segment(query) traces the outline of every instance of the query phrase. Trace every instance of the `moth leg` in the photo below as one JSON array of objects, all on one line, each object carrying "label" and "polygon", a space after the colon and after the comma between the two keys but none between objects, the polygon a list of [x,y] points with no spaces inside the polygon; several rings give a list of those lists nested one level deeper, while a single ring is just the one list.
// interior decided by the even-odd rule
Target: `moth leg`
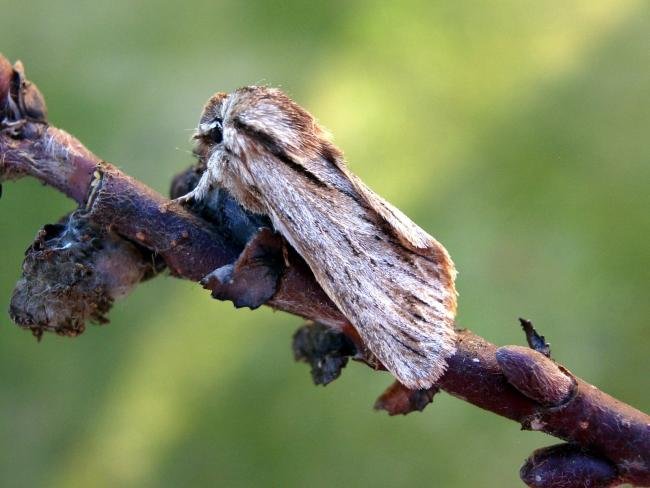
[{"label": "moth leg", "polygon": [[235,262],[216,269],[204,277],[201,282],[204,288],[211,290],[213,298],[232,301],[236,308],[247,307],[254,309],[264,304],[276,293],[280,277],[284,271],[283,252],[284,240],[268,228],[263,228],[253,236]]},{"label": "moth leg", "polygon": [[192,191],[174,200],[180,203],[187,203],[192,200],[199,202],[204,200],[212,189],[213,185],[218,184],[221,180],[221,165],[212,160],[208,160],[207,166],[195,188]]},{"label": "moth leg", "polygon": [[210,177],[209,170],[206,170],[202,175],[198,183],[194,189],[186,194],[175,199],[174,201],[182,204],[187,203],[193,200],[196,201],[202,201],[206,197],[208,193],[211,189],[212,181]]}]

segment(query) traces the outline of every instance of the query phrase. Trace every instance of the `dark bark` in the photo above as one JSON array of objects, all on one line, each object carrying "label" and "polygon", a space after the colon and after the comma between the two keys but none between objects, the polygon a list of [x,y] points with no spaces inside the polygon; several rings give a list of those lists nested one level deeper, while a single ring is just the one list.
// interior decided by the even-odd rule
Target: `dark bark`
[{"label": "dark bark", "polygon": [[[100,309],[90,311],[79,304],[89,299],[87,294],[59,293],[43,316],[36,317],[19,301],[12,305],[12,314],[22,325],[40,334],[44,329],[64,333],[79,333],[86,319],[102,319],[114,297],[126,292],[139,280],[150,277],[165,264],[176,277],[198,281],[210,274],[203,283],[218,297],[231,299],[243,306],[264,304],[329,326],[310,325],[298,332],[294,341],[295,358],[311,363],[315,381],[325,384],[337,377],[349,356],[372,365],[377,370],[383,369],[367,351],[357,334],[318,285],[302,259],[285,244],[258,229],[269,226],[265,219],[247,214],[228,196],[218,191],[205,203],[187,208],[169,200],[100,159],[70,135],[46,124],[44,103],[36,87],[25,80],[21,67],[13,67],[0,55],[0,181],[31,176],[55,188],[77,201],[81,207],[57,229],[77,244],[90,274],[65,275],[67,292],[89,286]],[[438,388],[482,408],[519,422],[523,429],[544,431],[571,443],[536,451],[521,469],[522,480],[534,487],[614,486],[625,482],[650,487],[650,417],[611,397],[578,378],[540,352],[517,346],[498,347],[467,330],[458,330],[458,348],[436,389],[412,392],[397,383],[384,393],[375,406],[396,415],[422,409],[430,402]],[[32,246],[27,258],[45,261],[47,270],[24,274],[24,286],[32,286],[48,272],[51,277],[44,289],[49,290],[62,281],[56,271],[79,259],[80,253],[60,254],[58,245],[44,254],[42,246]],[[200,166],[177,176],[172,186],[172,194],[177,197],[193,187],[199,175]],[[546,353],[544,338],[527,328],[530,345]],[[123,269],[134,267],[134,260],[143,266],[141,276],[124,277]],[[97,245],[83,248],[89,232]],[[72,233],[81,219],[87,227]],[[47,228],[40,241],[47,241]]]}]

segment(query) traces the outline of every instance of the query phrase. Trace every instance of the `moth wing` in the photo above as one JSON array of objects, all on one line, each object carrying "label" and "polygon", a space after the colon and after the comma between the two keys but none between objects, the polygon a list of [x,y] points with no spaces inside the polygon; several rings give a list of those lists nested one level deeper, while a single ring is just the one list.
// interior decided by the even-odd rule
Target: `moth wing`
[{"label": "moth wing", "polygon": [[446,282],[448,288],[452,291],[449,306],[455,314],[457,293],[454,284],[457,273],[453,262],[446,249],[434,238],[415,223],[401,211],[372,190],[343,164],[338,163],[337,167],[342,174],[349,182],[368,208],[375,212],[385,225],[385,229],[406,248],[419,255],[435,261],[442,272],[437,274]]},{"label": "moth wing", "polygon": [[[337,164],[338,168],[348,180],[361,197],[391,229],[394,235],[402,244],[418,254],[433,252],[435,255],[440,249],[446,252],[439,242],[438,242],[430,235],[411,220],[402,212],[372,190],[343,164]],[[448,255],[444,258],[451,263],[451,260]]]},{"label": "moth wing", "polygon": [[406,217],[372,192],[358,178],[353,182],[349,176],[326,161],[301,163],[279,159],[271,154],[260,152],[246,161],[248,178],[276,228],[306,261],[322,288],[357,330],[367,346],[400,382],[412,389],[429,388],[442,375],[446,367],[446,360],[455,350],[454,316],[456,295],[453,283],[453,265],[443,247]]}]

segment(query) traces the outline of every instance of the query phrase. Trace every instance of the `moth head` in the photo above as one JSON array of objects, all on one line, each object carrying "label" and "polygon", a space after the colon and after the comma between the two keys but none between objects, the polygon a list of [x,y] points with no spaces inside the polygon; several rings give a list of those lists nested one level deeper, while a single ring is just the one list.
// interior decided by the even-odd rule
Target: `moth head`
[{"label": "moth head", "polygon": [[262,150],[281,151],[301,156],[310,157],[324,145],[329,145],[329,134],[321,128],[311,114],[297,104],[279,89],[260,86],[249,86],[240,88],[229,94],[217,93],[210,98],[204,107],[195,137],[199,142],[196,152],[209,158],[221,150],[225,150],[231,155],[243,156],[250,151],[258,152]]},{"label": "moth head", "polygon": [[193,138],[198,143],[195,152],[197,155],[202,156],[209,154],[217,146],[223,143],[223,121],[224,103],[229,96],[225,93],[219,92],[212,96],[205,105],[202,112],[198,126]]}]

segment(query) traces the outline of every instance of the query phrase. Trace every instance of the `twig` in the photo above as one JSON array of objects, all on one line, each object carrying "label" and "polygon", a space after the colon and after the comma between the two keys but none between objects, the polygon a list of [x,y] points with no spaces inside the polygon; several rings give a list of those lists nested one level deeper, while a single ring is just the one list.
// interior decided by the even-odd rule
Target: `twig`
[{"label": "twig", "polygon": [[[44,104],[35,86],[26,81],[19,65],[17,69],[0,57],[0,181],[31,176],[55,188],[77,201],[81,208],[74,216],[98,231],[99,242],[120,238],[140,251],[114,252],[99,281],[111,294],[120,280],[121,259],[163,262],[175,276],[196,281],[218,269],[203,283],[218,296],[238,300],[245,306],[264,304],[329,326],[302,334],[295,354],[318,368],[320,356],[328,356],[329,375],[320,382],[333,379],[349,356],[382,369],[370,355],[356,333],[318,285],[306,265],[295,252],[257,232],[267,222],[244,212],[232,199],[218,192],[208,204],[189,210],[171,201],[92,154],[77,139],[46,123]],[[534,487],[613,486],[623,483],[650,486],[650,417],[611,397],[571,374],[568,370],[534,350],[516,346],[497,347],[468,330],[458,330],[458,349],[438,387],[461,399],[520,423],[523,429],[543,431],[572,443],[535,452],[522,468],[522,480]],[[397,383],[382,396],[377,406],[393,414],[423,409],[437,391],[410,392]],[[198,174],[195,167],[175,178],[171,194],[180,195],[195,184]],[[54,326],[27,314],[19,320],[22,325],[37,331]],[[46,256],[56,255],[59,247],[49,247],[45,238]],[[41,271],[24,278],[28,283],[43,276]],[[154,265],[138,280],[152,275],[161,265]],[[339,334],[340,340],[323,339],[322,334]],[[68,230],[73,227],[70,219],[62,225]],[[18,305],[13,316],[20,316]]]}]

